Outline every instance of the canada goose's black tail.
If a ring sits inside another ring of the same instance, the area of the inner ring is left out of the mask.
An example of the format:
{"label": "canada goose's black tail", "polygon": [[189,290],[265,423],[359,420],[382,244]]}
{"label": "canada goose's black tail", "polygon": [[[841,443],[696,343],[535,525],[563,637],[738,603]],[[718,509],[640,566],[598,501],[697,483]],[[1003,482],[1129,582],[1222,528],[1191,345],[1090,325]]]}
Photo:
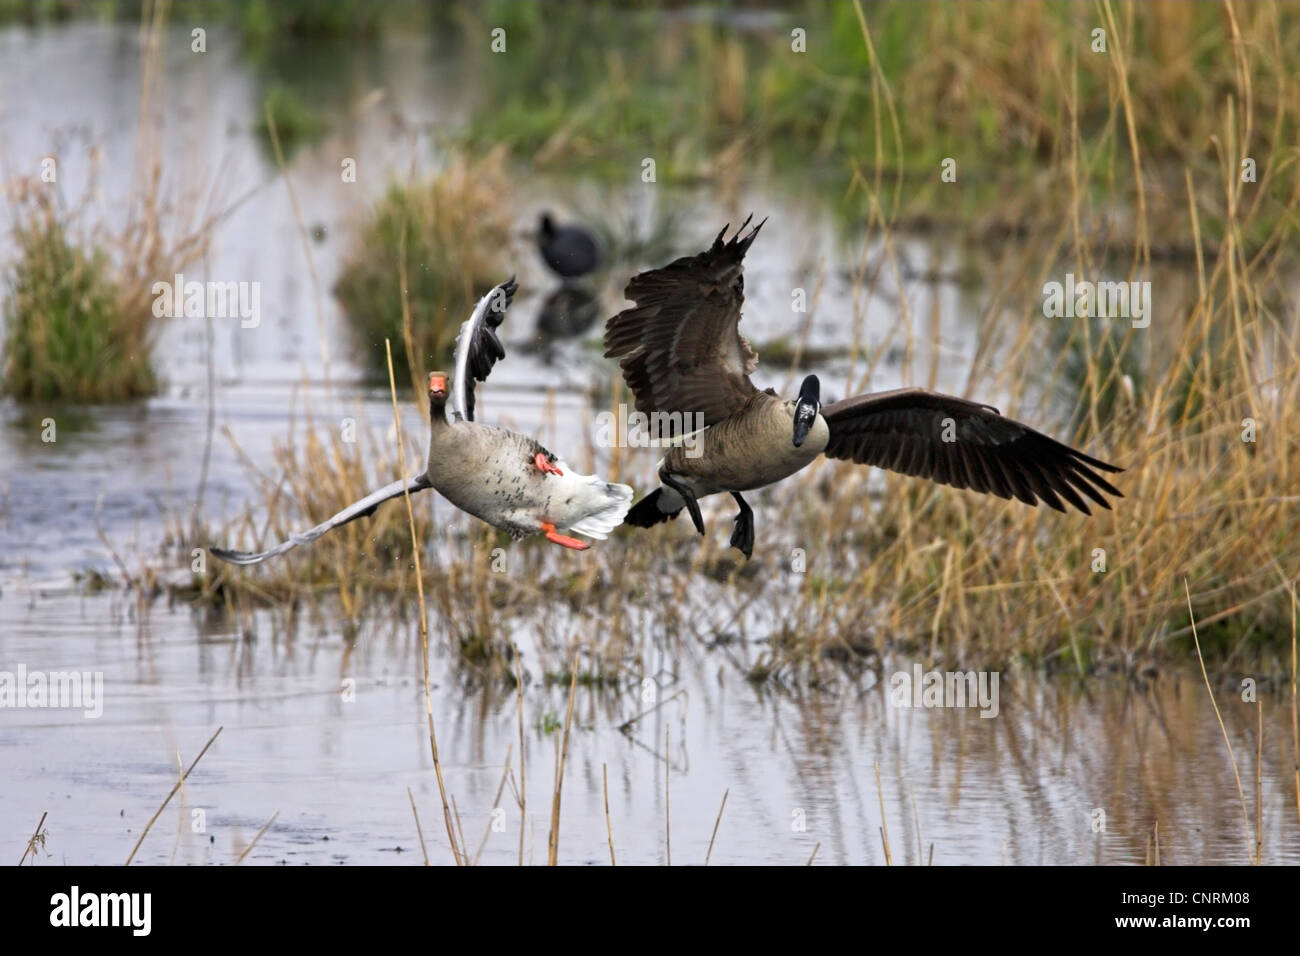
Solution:
{"label": "canada goose's black tail", "polygon": [[666,512],[660,509],[660,499],[664,491],[664,488],[658,488],[633,506],[627,514],[624,520],[624,524],[647,528],[674,518],[679,514],[683,505],[679,504],[676,510]]}

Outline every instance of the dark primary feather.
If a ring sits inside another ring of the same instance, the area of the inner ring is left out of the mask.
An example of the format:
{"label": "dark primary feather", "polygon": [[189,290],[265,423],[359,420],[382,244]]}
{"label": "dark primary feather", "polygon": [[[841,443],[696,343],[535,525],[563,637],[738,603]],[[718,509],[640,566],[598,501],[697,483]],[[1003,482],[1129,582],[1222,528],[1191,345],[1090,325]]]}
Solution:
{"label": "dark primary feather", "polygon": [[269,557],[281,554],[299,545],[309,543],[332,529],[373,513],[379,505],[408,491],[413,494],[432,486],[426,476],[422,474],[411,479],[395,481],[347,507],[330,518],[305,532],[291,535],[288,540],[261,552],[243,552],[213,547],[209,549],[210,553],[221,560],[238,565],[247,565],[257,563]]}
{"label": "dark primary feather", "polygon": [[[465,420],[473,420],[475,403],[475,382],[485,381],[496,362],[505,357],[506,353],[496,331],[502,323],[518,286],[514,276],[497,286],[485,296],[486,306],[480,313],[480,306],[476,305],[475,311],[463,325],[457,337],[455,349],[457,361],[453,391],[463,394],[464,407],[463,412]],[[461,340],[468,335],[467,352],[462,361],[462,349],[467,345]],[[453,403],[453,411],[460,411]]]}
{"label": "dark primary feather", "polygon": [[757,355],[738,330],[743,302],[743,257],[764,223],[741,235],[752,217],[747,218],[730,240],[724,241],[726,226],[706,252],[677,259],[666,266],[638,274],[628,284],[624,295],[637,304],[608,319],[605,335],[606,357],[619,358],[626,382],[634,394],[638,412],[682,412],[703,415],[703,425],[711,425],[735,413],[756,391],[749,377],[757,365]]}
{"label": "dark primary feather", "polygon": [[663,488],[657,488],[643,498],[630,509],[624,519],[625,524],[637,527],[651,527],[662,522],[668,521],[676,517],[680,510],[672,512],[665,512],[659,509],[659,500],[663,493]]}
{"label": "dark primary feather", "polygon": [[[822,408],[831,435],[824,454],[950,485],[1035,504],[1040,500],[1061,512],[1067,503],[1086,514],[1091,514],[1085,498],[1107,509],[1111,508],[1104,495],[1124,496],[1097,471],[1116,473],[1123,469],[1091,457],[998,413],[993,407],[913,387],[852,398]],[[947,420],[951,420],[954,442],[943,441]]]}

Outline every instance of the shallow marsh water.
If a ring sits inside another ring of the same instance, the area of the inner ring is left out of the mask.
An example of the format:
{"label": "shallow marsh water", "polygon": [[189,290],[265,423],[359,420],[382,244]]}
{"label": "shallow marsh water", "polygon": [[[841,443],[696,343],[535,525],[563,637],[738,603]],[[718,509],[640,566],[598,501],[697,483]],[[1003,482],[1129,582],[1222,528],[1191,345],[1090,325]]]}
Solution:
{"label": "shallow marsh water", "polygon": [[[802,864],[815,850],[821,863],[884,863],[875,770],[878,765],[893,862],[948,864],[1142,863],[1157,819],[1162,863],[1245,863],[1250,844],[1231,769],[1204,685],[1194,676],[1162,676],[1146,687],[1003,675],[998,718],[982,719],[976,710],[903,709],[891,703],[891,666],[855,687],[800,696],[764,690],[746,681],[722,652],[691,645],[679,656],[664,649],[658,708],[648,708],[636,681],[617,691],[579,688],[564,780],[560,859],[565,863],[608,863],[601,775],[607,769],[612,830],[619,863],[666,863],[665,786],[669,789],[672,862],[702,864],[723,794],[729,792],[711,862]],[[43,668],[103,671],[103,716],[89,720],[76,710],[5,710],[0,725],[0,794],[8,841],[18,847],[46,809],[49,862],[120,863],[179,773],[219,725],[223,731],[143,845],[141,863],[231,863],[273,813],[279,815],[246,863],[421,863],[406,787],[414,790],[432,862],[450,864],[424,718],[419,642],[410,623],[368,621],[350,642],[330,616],[306,611],[290,626],[263,612],[247,633],[182,607],[155,606],[143,617],[119,595],[19,597],[5,594],[5,659]],[[481,862],[507,864],[518,860],[520,815],[510,788],[495,802],[508,752],[518,772],[517,702],[513,690],[466,692],[451,675],[435,628],[433,700],[440,758],[472,852],[487,833]],[[532,681],[524,693],[528,810],[524,860],[544,862],[556,749],[569,688]],[[1265,862],[1298,864],[1288,710],[1264,694],[1263,794]],[[1219,691],[1254,824],[1255,709]],[[345,678],[354,682],[355,701],[340,691]],[[498,806],[505,831],[489,832]],[[192,832],[196,809],[203,811],[203,832]]]}
{"label": "shallow marsh water", "polygon": [[[387,97],[295,155],[291,168],[306,222],[325,227],[311,254],[323,292],[318,305],[286,188],[251,131],[260,98],[255,72],[219,41],[196,67],[178,28],[168,53],[167,136],[179,190],[216,180],[227,202],[248,195],[214,231],[212,252],[192,277],[261,281],[264,313],[258,329],[214,322],[210,356],[216,388],[208,391],[208,328],[189,319],[170,323],[156,353],[169,386],[158,398],[127,407],[43,410],[0,403],[0,669],[103,672],[103,716],[88,720],[76,709],[0,708],[0,841],[19,848],[47,810],[45,862],[120,864],[177,775],[219,725],[225,729],[142,847],[141,863],[231,863],[273,813],[279,816],[248,857],[248,863],[421,863],[406,787],[414,791],[432,861],[450,863],[426,737],[419,643],[411,615],[373,607],[354,634],[331,604],[257,613],[252,624],[161,600],[143,607],[119,591],[82,593],[73,576],[114,570],[111,548],[128,559],[156,552],[168,515],[188,515],[205,478],[204,513],[221,520],[241,512],[254,492],[235,445],[261,463],[310,410],[318,424],[353,415],[383,436],[392,422],[387,392],[366,387],[344,319],[330,295],[351,226],[391,176],[402,177],[414,150],[422,169],[439,156],[428,130],[462,121],[475,99],[451,53],[426,37],[386,37],[350,62],[356,103],[380,85]],[[1142,863],[1157,820],[1163,863],[1246,863],[1249,839],[1226,750],[1199,674],[1163,674],[1151,684],[1057,681],[1005,673],[997,719],[966,710],[903,709],[890,704],[889,679],[902,660],[837,689],[795,694],[753,686],[731,659],[755,648],[709,648],[692,640],[659,642],[658,707],[646,711],[641,685],[578,691],[559,838],[562,863],[607,862],[602,769],[608,770],[611,823],[619,863],[667,863],[665,788],[671,796],[671,862],[703,863],[723,793],[729,794],[711,858],[714,863],[805,863],[883,863],[882,823],[895,863]],[[78,197],[93,177],[110,219],[129,186],[139,74],[136,28],[77,23],[50,29],[0,31],[0,140],[7,176],[63,149],[64,195]],[[862,256],[787,183],[747,182],[744,207],[773,217],[750,257],[746,331],[755,342],[791,338],[789,288],[824,283],[807,342],[824,349],[895,342],[896,304],[877,297],[854,329],[847,278]],[[516,863],[520,817],[509,791],[495,801],[508,751],[519,761],[515,694],[460,686],[433,615],[433,702],[444,771],[472,851],[487,830],[483,862]],[[522,294],[505,331],[512,354],[481,393],[484,413],[565,449],[590,447],[591,389],[603,374],[591,348],[568,342],[550,359],[527,351],[546,280],[531,250],[519,247]],[[524,861],[544,862],[555,754],[568,688],[544,684],[535,666],[524,696],[528,807]],[[1263,860],[1300,863],[1286,706],[1263,694]],[[975,348],[974,307],[955,285],[914,283],[890,290],[917,316],[938,316],[942,358],[964,370]],[[1224,716],[1254,819],[1255,711],[1220,690]],[[704,241],[737,211],[701,189],[664,190],[692,212],[687,247]],[[520,229],[543,207],[579,201],[563,181],[518,181]],[[356,155],[362,169],[383,170],[350,190],[337,177],[337,155]],[[639,186],[605,186],[598,201],[632,208],[648,201]],[[909,241],[901,252],[917,266],[948,267],[946,253]],[[816,367],[832,393],[845,389],[851,369],[833,358]],[[870,386],[887,389],[905,380],[899,362],[882,361]],[[58,442],[41,442],[39,421],[50,413],[59,421]],[[412,409],[404,426],[417,456],[423,427]],[[458,522],[444,503],[421,501],[443,521]],[[784,370],[764,366],[764,384],[783,385]],[[504,832],[489,832],[495,806],[504,808]],[[326,382],[318,329],[332,364]],[[355,702],[340,692],[343,680],[355,681]],[[617,283],[601,293],[617,306]]]}

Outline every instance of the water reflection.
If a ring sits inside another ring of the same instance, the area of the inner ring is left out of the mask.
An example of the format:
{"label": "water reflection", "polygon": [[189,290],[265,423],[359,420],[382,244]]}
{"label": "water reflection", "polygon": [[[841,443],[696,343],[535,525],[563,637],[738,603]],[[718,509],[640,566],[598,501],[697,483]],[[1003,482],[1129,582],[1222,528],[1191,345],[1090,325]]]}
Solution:
{"label": "water reflection", "polygon": [[[730,792],[713,854],[713,863],[803,863],[817,845],[820,863],[883,863],[878,767],[891,855],[895,863],[988,864],[1143,863],[1158,821],[1162,863],[1247,863],[1250,839],[1222,736],[1198,675],[1164,675],[1142,687],[1003,675],[1000,717],[982,720],[974,710],[900,709],[891,704],[887,680],[871,675],[805,697],[756,688],[716,650],[668,641],[643,650],[657,668],[657,701],[647,702],[640,674],[616,689],[578,690],[563,801],[561,860],[599,864],[607,860],[602,771],[608,772],[611,817],[619,863],[666,863],[664,789],[670,788],[673,863],[702,863],[724,790]],[[7,709],[0,713],[0,798],[15,829],[50,809],[50,851],[58,861],[118,864],[176,777],[177,751],[187,764],[218,725],[225,730],[141,850],[145,862],[230,862],[273,812],[281,813],[248,863],[421,862],[405,787],[413,787],[433,861],[449,864],[424,722],[418,638],[411,617],[374,611],[350,641],[342,636],[336,608],[313,605],[234,618],[161,606],[145,612],[115,596],[22,600],[0,596],[6,667],[104,671],[106,702],[99,721],[65,710]],[[435,626],[433,699],[443,768],[471,849],[487,834],[483,863],[517,863],[520,814],[508,785],[501,799],[506,831],[489,829],[508,753],[517,777],[519,736],[516,696],[510,688],[482,687],[472,694],[448,663]],[[527,778],[526,861],[544,861],[555,756],[568,687],[546,684],[536,672],[523,693]],[[1261,692],[1263,850],[1266,863],[1298,863],[1288,708],[1280,693]],[[1219,693],[1254,826],[1258,711]],[[205,810],[207,830],[195,835],[187,824],[194,809]]]}
{"label": "water reflection", "polygon": [[591,329],[602,316],[602,309],[595,293],[585,285],[569,282],[561,285],[549,294],[542,303],[538,315],[536,327],[538,340],[545,345],[556,340],[577,337]]}

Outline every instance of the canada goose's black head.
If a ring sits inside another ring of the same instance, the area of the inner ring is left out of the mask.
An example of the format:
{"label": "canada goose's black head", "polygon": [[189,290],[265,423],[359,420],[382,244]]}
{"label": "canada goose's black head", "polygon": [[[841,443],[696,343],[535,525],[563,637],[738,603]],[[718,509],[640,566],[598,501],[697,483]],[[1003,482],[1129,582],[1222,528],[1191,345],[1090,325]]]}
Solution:
{"label": "canada goose's black head", "polygon": [[449,376],[443,372],[433,372],[429,374],[428,385],[431,415],[435,417],[443,413],[449,392]]}
{"label": "canada goose's black head", "polygon": [[795,447],[801,447],[820,412],[820,384],[817,375],[807,375],[801,386],[799,396],[794,409],[792,442]]}

